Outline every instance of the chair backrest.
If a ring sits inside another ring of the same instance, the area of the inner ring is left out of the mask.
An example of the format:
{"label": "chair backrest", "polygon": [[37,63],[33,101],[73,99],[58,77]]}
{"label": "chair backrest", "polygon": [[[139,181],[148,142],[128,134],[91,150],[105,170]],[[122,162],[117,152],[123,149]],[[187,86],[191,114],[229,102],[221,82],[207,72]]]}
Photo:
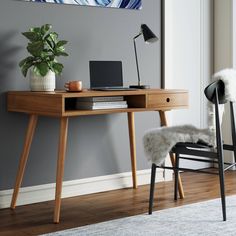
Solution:
{"label": "chair backrest", "polygon": [[216,132],[217,146],[219,149],[219,145],[223,145],[222,138],[219,109],[219,104],[224,104],[228,102],[230,103],[230,111],[231,129],[231,133],[233,145],[232,146],[236,156],[236,129],[234,111],[234,106],[232,101],[228,101],[225,97],[225,86],[223,81],[222,80],[218,80],[213,82],[206,87],[204,91],[206,97],[211,103],[215,104],[215,114]]}
{"label": "chair backrest", "polygon": [[218,102],[219,104],[223,104],[227,103],[227,100],[225,98],[225,87],[223,81],[219,80],[217,80],[207,86],[204,91],[205,95],[209,101],[215,104],[216,102],[216,92],[218,95]]}

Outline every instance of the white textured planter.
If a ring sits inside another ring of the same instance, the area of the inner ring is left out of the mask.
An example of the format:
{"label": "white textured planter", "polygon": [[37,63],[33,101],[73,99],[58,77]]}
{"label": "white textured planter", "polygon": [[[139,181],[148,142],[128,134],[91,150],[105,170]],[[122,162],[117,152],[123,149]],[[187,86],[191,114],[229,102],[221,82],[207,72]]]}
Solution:
{"label": "white textured planter", "polygon": [[30,87],[31,91],[54,91],[55,89],[55,73],[51,71],[48,72],[46,76],[42,77],[42,76],[35,75],[32,71],[31,69],[30,71]]}

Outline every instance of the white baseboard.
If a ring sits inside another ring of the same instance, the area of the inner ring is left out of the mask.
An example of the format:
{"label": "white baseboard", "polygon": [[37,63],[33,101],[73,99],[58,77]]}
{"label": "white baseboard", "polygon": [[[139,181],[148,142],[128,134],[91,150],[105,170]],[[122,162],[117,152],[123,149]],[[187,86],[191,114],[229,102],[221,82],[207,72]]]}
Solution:
{"label": "white baseboard", "polygon": [[[132,181],[131,172],[116,174],[89,178],[63,182],[62,198],[70,197],[101,192],[119,189],[131,187],[132,185]],[[55,183],[51,184],[48,184],[29,187],[24,187],[20,189],[17,205],[23,205],[53,200],[55,196]],[[13,189],[7,190],[0,191],[0,208],[8,208],[10,205]],[[137,171],[137,175],[138,185],[144,185],[150,183],[150,170],[141,170]],[[163,169],[157,169],[156,182],[164,181]]]}

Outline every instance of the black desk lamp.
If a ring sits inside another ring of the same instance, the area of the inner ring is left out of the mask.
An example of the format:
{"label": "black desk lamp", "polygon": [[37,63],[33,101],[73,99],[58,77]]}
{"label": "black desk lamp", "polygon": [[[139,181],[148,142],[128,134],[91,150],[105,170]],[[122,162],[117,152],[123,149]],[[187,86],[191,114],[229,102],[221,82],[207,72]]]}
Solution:
{"label": "black desk lamp", "polygon": [[142,24],[140,33],[133,38],[134,47],[136,63],[138,78],[138,85],[132,85],[128,86],[131,88],[144,89],[150,88],[150,86],[148,85],[141,85],[139,70],[138,61],[136,46],[136,40],[139,36],[143,35],[144,41],[147,43],[152,43],[157,41],[158,39],[158,38],[149,28],[146,24]]}

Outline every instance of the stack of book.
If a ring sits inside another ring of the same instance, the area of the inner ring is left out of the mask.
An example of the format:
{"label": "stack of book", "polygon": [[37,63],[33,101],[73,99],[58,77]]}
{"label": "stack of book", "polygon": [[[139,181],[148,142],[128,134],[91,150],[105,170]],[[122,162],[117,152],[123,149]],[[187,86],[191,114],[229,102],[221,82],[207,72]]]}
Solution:
{"label": "stack of book", "polygon": [[125,101],[123,96],[107,96],[105,97],[89,97],[77,98],[76,105],[76,109],[83,110],[89,110],[108,109],[117,109],[126,108],[128,107],[127,102],[128,101]]}

